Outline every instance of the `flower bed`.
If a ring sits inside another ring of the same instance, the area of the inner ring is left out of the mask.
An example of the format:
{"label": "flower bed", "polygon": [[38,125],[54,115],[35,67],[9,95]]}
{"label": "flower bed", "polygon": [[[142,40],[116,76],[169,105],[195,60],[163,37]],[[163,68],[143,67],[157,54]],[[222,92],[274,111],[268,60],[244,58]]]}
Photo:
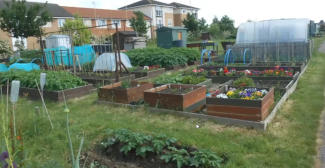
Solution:
{"label": "flower bed", "polygon": [[243,70],[236,70],[235,68],[231,69],[226,68],[228,67],[223,67],[216,71],[213,70],[209,71],[209,78],[211,78],[214,83],[223,83],[227,81],[232,80],[239,78],[243,76],[246,76],[253,79],[254,80],[294,80],[298,77],[299,73],[300,72],[295,73],[293,69],[289,68],[290,69],[279,68],[281,67],[276,67],[273,69],[269,69],[258,71],[260,70],[247,70],[249,69]]}
{"label": "flower bed", "polygon": [[220,117],[231,118],[244,120],[257,121],[262,121],[269,115],[269,110],[272,106],[274,102],[274,89],[269,89],[245,88],[239,89],[232,88],[227,91],[219,91],[219,90],[214,93],[208,93],[206,102],[207,106],[207,114]]}
{"label": "flower bed", "polygon": [[200,110],[201,110],[205,103],[205,99],[206,87],[204,86],[189,85],[175,84],[167,84],[169,85],[164,85],[144,91],[144,99],[145,103],[152,107],[162,108],[183,111],[189,111],[194,112]]}
{"label": "flower bed", "polygon": [[[235,63],[237,64],[229,65],[227,66],[228,70],[235,69],[238,71],[243,71],[248,69],[252,70],[261,71],[273,69],[279,67],[280,70],[282,68],[286,70],[288,69],[292,69],[294,72],[292,73],[301,72],[305,66],[305,64],[298,64],[294,66],[287,66],[289,65],[281,66],[266,66],[261,64],[261,65],[241,64]],[[208,71],[212,70],[219,71],[221,67],[222,68],[225,68],[224,63],[215,63],[217,65],[214,65],[214,63],[210,63],[211,64],[207,64],[201,65],[197,68],[202,68]]]}
{"label": "flower bed", "polygon": [[120,82],[109,85],[104,86],[100,88],[98,93],[99,99],[99,100],[106,101],[128,104],[140,101],[144,98],[144,91],[148,89],[153,88],[153,84],[144,82],[137,82],[133,81],[128,85],[130,86],[126,86],[125,82]]}

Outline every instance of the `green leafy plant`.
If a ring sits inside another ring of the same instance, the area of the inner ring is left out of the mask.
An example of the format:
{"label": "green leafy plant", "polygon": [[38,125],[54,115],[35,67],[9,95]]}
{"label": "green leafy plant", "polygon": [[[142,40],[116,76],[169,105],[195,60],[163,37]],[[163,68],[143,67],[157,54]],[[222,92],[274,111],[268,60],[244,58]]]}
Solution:
{"label": "green leafy plant", "polygon": [[165,154],[163,154],[160,158],[166,162],[167,163],[172,162],[176,162],[177,166],[177,168],[181,168],[181,167],[186,165],[190,165],[190,159],[191,159],[189,154],[187,150],[183,149],[178,149],[175,147],[170,147],[167,149],[171,150]]}
{"label": "green leafy plant", "polygon": [[254,83],[253,79],[249,78],[245,76],[243,76],[239,78],[233,82],[233,85],[237,87],[255,87],[255,83]]}
{"label": "green leafy plant", "polygon": [[39,81],[40,77],[40,73],[43,72],[47,74],[46,80],[46,84],[44,88],[45,90],[52,91],[58,91],[77,87],[86,85],[87,83],[81,80],[83,79],[80,78],[75,76],[68,72],[62,71],[31,71],[29,72],[17,70],[14,70],[6,72],[1,72],[0,75],[0,84],[5,85],[7,81],[19,80],[20,82],[21,87],[32,88],[37,88],[37,86],[35,82],[35,80]]}
{"label": "green leafy plant", "polygon": [[200,58],[200,54],[198,50],[186,48],[173,48],[169,49],[157,48],[146,48],[142,49],[136,49],[129,51],[126,53],[129,57],[131,61],[134,66],[144,66],[159,65],[162,67],[169,67],[177,65],[184,65],[188,62],[191,61],[195,61],[199,59]]}
{"label": "green leafy plant", "polygon": [[208,150],[201,150],[189,149],[188,147],[182,146],[178,143],[177,139],[168,137],[165,135],[158,135],[154,136],[141,133],[133,132],[127,129],[120,129],[116,130],[108,130],[108,138],[101,143],[104,148],[108,148],[112,147],[117,144],[120,146],[120,152],[127,156],[131,151],[134,151],[136,155],[145,158],[150,153],[155,154],[163,161],[167,163],[171,163],[176,164],[178,168],[186,166],[191,167],[214,168],[219,168],[224,161],[224,158],[220,157],[216,154]]}

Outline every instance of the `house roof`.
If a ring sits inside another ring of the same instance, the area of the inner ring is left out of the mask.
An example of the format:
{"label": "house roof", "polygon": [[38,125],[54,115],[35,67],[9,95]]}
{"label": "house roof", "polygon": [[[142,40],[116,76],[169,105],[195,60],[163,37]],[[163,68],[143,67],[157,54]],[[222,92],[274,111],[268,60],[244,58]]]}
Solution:
{"label": "house roof", "polygon": [[[45,9],[49,12],[49,14],[53,17],[73,17],[72,15],[60,6],[56,4],[48,3],[47,4]],[[7,7],[5,3],[6,2],[11,3],[11,1],[7,0],[0,0],[0,9],[8,8]],[[29,2],[26,2],[26,6],[29,7],[36,4],[43,5],[46,3]]]}
{"label": "house roof", "polygon": [[[99,9],[89,8],[71,7],[63,6],[64,9],[69,12],[73,15],[77,15],[83,18],[93,18],[112,19],[118,19],[127,20],[132,18],[136,16],[135,15],[133,12],[134,11],[122,10],[117,10]],[[145,16],[146,21],[147,20],[151,20],[151,18],[147,16]]]}
{"label": "house roof", "polygon": [[186,8],[199,9],[199,8],[194,7],[179,3],[176,2],[173,2],[169,4],[177,8]]}
{"label": "house roof", "polygon": [[142,0],[138,1],[134,3],[130,4],[126,6],[124,6],[118,9],[124,9],[136,7],[146,5],[155,5],[168,6],[173,7],[172,5],[165,3],[153,0]]}

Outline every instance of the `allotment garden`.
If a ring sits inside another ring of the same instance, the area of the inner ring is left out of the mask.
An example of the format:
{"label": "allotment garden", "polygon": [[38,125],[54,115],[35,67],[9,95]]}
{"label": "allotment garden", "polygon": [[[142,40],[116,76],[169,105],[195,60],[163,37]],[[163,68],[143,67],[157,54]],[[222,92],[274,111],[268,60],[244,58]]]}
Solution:
{"label": "allotment garden", "polygon": [[[152,48],[135,49],[122,53],[110,53],[105,57],[99,56],[84,62],[81,58],[73,66],[67,65],[76,60],[68,58],[65,62],[64,57],[57,59],[40,59],[40,63],[16,63],[16,68],[10,63],[0,65],[8,69],[0,72],[1,98],[1,139],[0,166],[44,168],[61,167],[81,167],[102,168],[117,167],[150,168],[155,167],[178,168],[263,167],[311,167],[316,156],[316,137],[319,124],[320,114],[323,108],[325,76],[325,54],[318,51],[319,46],[324,44],[324,38],[311,39],[315,46],[310,48],[312,54],[308,55],[302,60],[278,60],[270,53],[264,53],[265,63],[261,63],[259,52],[246,55],[239,51],[242,46],[236,44],[223,55],[217,56],[218,52],[203,52],[195,48],[175,48],[165,49],[156,47]],[[210,53],[214,53],[214,60],[209,57]],[[30,65],[31,69],[25,68]]]}

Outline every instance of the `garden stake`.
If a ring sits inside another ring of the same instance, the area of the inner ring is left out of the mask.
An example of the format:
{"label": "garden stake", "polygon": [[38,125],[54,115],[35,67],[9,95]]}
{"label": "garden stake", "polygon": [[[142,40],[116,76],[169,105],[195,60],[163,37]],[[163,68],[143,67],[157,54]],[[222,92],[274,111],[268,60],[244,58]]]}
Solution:
{"label": "garden stake", "polygon": [[47,114],[52,130],[54,127],[51,120],[50,116],[45,103],[44,99],[39,87],[37,80],[35,78],[35,82],[38,90],[41,97],[42,103],[45,110]]}
{"label": "garden stake", "polygon": [[14,134],[15,138],[17,134],[16,129],[15,112],[15,104],[16,104],[18,100],[19,94],[20,81],[14,80],[13,82],[12,80],[11,87],[10,100],[12,104],[12,121]]}

